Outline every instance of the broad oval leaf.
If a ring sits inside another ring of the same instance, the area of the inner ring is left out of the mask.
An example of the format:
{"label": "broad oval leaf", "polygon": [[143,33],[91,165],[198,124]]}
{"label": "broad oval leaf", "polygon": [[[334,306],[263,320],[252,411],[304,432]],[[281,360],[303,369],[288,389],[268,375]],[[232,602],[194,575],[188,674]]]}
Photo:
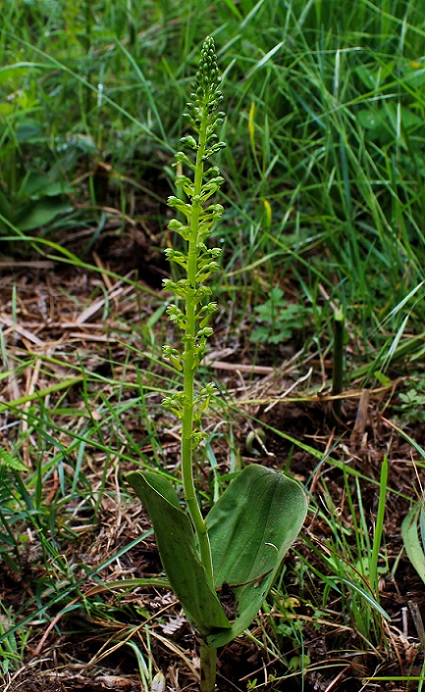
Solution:
{"label": "broad oval leaf", "polygon": [[202,635],[208,634],[220,629],[231,627],[214,589],[210,586],[207,574],[198,554],[195,535],[190,519],[180,507],[179,499],[172,484],[160,474],[136,471],[127,475],[126,479],[142,501],[151,518],[163,566],[173,590],[183,606],[187,616]]}
{"label": "broad oval leaf", "polygon": [[423,512],[421,505],[421,503],[417,503],[409,512],[402,522],[401,531],[405,549],[408,557],[413,566],[422,580],[425,582],[425,557],[423,547],[419,535],[418,519]]}
{"label": "broad oval leaf", "polygon": [[215,588],[230,587],[236,600],[236,617],[230,629],[208,634],[206,639],[209,646],[223,646],[237,636],[251,624],[271,587],[283,558],[300,531],[306,517],[307,505],[305,493],[297,482],[281,473],[253,464],[244,469],[230,484],[209,513],[206,519],[212,554]]}
{"label": "broad oval leaf", "polygon": [[45,197],[45,198],[34,201],[19,208],[17,212],[11,220],[21,231],[25,231],[37,229],[50,223],[59,215],[69,213],[73,210],[72,206],[68,200],[56,197]]}

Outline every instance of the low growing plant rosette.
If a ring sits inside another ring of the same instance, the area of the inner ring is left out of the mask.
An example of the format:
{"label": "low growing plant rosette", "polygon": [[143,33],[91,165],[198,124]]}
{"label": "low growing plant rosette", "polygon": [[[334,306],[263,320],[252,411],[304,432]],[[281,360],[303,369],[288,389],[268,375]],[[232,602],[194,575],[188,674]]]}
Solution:
{"label": "low growing plant rosette", "polygon": [[[163,566],[171,586],[201,639],[201,692],[214,692],[216,676],[216,648],[227,644],[246,629],[256,616],[272,584],[284,556],[297,536],[305,519],[307,508],[306,496],[298,483],[282,473],[254,464],[243,469],[229,485],[204,518],[197,499],[194,476],[195,456],[199,452],[205,436],[201,426],[201,418],[216,390],[212,383],[198,389],[196,379],[208,338],[214,332],[209,325],[217,306],[209,301],[212,291],[206,283],[212,274],[218,271],[219,248],[208,248],[206,244],[213,227],[223,212],[222,205],[210,203],[210,199],[219,189],[223,181],[217,168],[209,160],[226,145],[218,139],[217,131],[224,114],[216,111],[222,99],[214,40],[207,36],[202,47],[200,63],[186,116],[195,135],[186,136],[182,140],[189,153],[177,152],[176,159],[189,174],[177,176],[176,184],[184,193],[187,201],[172,196],[167,202],[177,210],[184,221],[174,219],[169,227],[181,236],[185,243],[185,251],[167,250],[167,258],[183,269],[184,277],[176,281],[166,280],[163,286],[175,295],[179,302],[168,307],[169,318],[182,334],[180,348],[163,346],[164,355],[182,374],[183,386],[162,402],[181,420],[181,461],[182,499],[178,495],[172,482],[158,471],[136,471],[127,475],[127,480],[143,503],[151,518]],[[226,614],[218,595],[223,586],[231,589],[235,603],[232,615]]]}

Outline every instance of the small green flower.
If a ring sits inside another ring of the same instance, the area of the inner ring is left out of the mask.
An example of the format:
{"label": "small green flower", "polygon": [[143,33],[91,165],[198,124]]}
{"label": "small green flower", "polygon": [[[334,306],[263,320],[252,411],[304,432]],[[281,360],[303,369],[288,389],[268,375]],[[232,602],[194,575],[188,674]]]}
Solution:
{"label": "small green flower", "polygon": [[[176,160],[186,170],[176,177],[176,185],[186,196],[186,200],[171,195],[167,204],[178,211],[184,220],[172,219],[168,228],[182,237],[186,245],[184,249],[167,248],[165,252],[167,259],[180,267],[184,276],[176,281],[166,279],[163,287],[184,303],[184,307],[174,304],[167,308],[168,318],[182,331],[181,340],[183,347],[181,352],[168,345],[163,347],[164,356],[176,369],[183,370],[184,396],[180,397],[178,392],[164,400],[165,405],[187,422],[187,428],[200,421],[200,413],[207,408],[215,391],[210,384],[198,394],[194,394],[194,378],[205,352],[207,340],[214,332],[209,323],[217,308],[216,303],[207,301],[212,291],[206,284],[211,275],[219,270],[218,260],[222,252],[221,248],[208,248],[207,243],[214,225],[220,218],[224,209],[219,203],[210,203],[212,198],[219,190],[224,181],[217,167],[209,164],[209,159],[219,152],[226,144],[218,139],[217,130],[223,119],[223,113],[217,111],[218,104],[222,101],[219,72],[213,37],[207,37],[202,46],[200,62],[185,116],[195,134],[186,134],[181,140],[184,150],[176,153]],[[203,435],[192,427],[190,435],[199,442],[203,439]],[[182,452],[182,467],[188,469],[188,463]],[[190,434],[187,429],[183,435]]]}

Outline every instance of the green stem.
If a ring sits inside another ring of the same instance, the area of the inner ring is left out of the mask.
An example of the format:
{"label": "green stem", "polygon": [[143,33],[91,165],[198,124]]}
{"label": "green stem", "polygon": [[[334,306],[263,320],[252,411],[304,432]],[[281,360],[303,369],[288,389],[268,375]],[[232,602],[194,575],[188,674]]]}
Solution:
{"label": "green stem", "polygon": [[213,647],[209,647],[205,642],[202,642],[200,648],[200,672],[201,676],[200,685],[200,692],[215,692],[217,650]]}
{"label": "green stem", "polygon": [[207,107],[204,107],[199,136],[199,147],[197,153],[194,186],[194,194],[192,200],[191,235],[189,243],[187,276],[190,286],[186,302],[186,325],[184,341],[185,346],[183,356],[184,398],[182,422],[182,437],[181,452],[183,485],[185,498],[192,521],[198,538],[202,562],[211,581],[213,577],[211,554],[206,525],[197,502],[194,482],[193,453],[194,402],[195,348],[197,325],[196,315],[197,309],[197,300],[195,294],[197,287],[196,276],[199,250],[198,245],[199,217],[201,209],[200,195],[202,190],[203,172],[203,156],[205,151],[208,116]]}
{"label": "green stem", "polygon": [[[332,396],[337,396],[341,394],[343,389],[344,357],[344,315],[342,309],[336,308],[334,312],[334,337],[333,360],[333,377]],[[334,399],[332,403],[332,408],[334,416],[337,422],[340,422],[342,410],[341,399]]]}

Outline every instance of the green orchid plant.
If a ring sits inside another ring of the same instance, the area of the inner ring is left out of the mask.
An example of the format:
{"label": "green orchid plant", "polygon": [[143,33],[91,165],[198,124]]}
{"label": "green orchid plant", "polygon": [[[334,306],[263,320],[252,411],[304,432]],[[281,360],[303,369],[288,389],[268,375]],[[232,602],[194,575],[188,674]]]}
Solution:
{"label": "green orchid plant", "polygon": [[[272,584],[284,556],[300,531],[306,515],[306,497],[300,485],[282,473],[254,464],[247,466],[231,482],[204,518],[197,496],[194,473],[197,455],[202,458],[202,446],[205,436],[202,430],[202,415],[217,392],[213,384],[198,388],[196,377],[209,338],[214,331],[209,325],[217,305],[209,300],[212,292],[206,282],[217,269],[221,249],[208,247],[207,242],[213,227],[223,212],[222,206],[211,202],[211,198],[219,189],[223,181],[217,168],[209,161],[226,145],[218,139],[217,131],[224,115],[216,109],[222,99],[214,40],[208,36],[203,43],[199,68],[188,108],[187,119],[194,133],[182,140],[189,154],[180,151],[175,157],[187,175],[177,175],[176,186],[185,193],[185,200],[173,196],[167,201],[180,215],[170,223],[170,229],[180,235],[185,244],[185,251],[166,250],[168,259],[183,268],[184,277],[176,281],[165,280],[164,287],[173,293],[182,305],[174,304],[168,307],[169,318],[182,333],[180,349],[167,345],[163,347],[164,355],[173,366],[182,373],[183,387],[164,399],[163,404],[181,420],[181,467],[182,499],[178,494],[173,483],[162,474],[151,471],[136,471],[127,475],[127,480],[143,503],[151,518],[163,566],[171,586],[201,639],[200,655],[201,665],[200,692],[214,692],[216,676],[216,648],[228,643],[248,628],[258,612]],[[232,612],[224,608],[220,600],[224,591],[231,594]]]}

